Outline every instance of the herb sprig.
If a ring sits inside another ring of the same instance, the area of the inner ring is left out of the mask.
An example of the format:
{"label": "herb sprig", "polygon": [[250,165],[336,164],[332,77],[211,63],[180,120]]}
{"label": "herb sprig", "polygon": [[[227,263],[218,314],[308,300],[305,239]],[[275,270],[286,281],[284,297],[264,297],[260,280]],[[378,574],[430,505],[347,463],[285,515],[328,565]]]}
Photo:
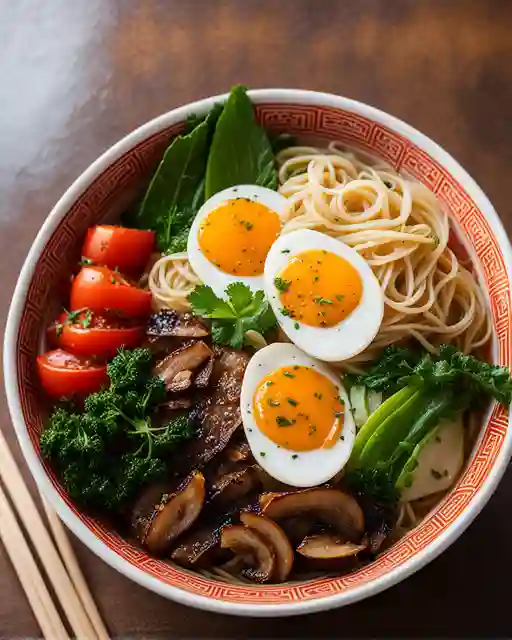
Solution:
{"label": "herb sprig", "polygon": [[247,285],[241,282],[230,283],[226,289],[226,299],[222,299],[216,296],[211,287],[204,285],[197,286],[188,297],[194,314],[200,316],[212,319],[212,339],[218,344],[225,344],[237,348],[241,348],[245,345],[249,344],[246,337],[247,331],[256,331],[263,335],[276,326],[276,319],[263,291],[252,292]]}

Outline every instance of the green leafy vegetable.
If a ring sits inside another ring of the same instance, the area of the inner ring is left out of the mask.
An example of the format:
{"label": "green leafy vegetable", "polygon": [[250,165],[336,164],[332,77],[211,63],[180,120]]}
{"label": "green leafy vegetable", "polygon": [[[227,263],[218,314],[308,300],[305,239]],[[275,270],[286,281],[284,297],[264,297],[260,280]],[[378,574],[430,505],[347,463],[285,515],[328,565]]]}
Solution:
{"label": "green leafy vegetable", "polygon": [[223,110],[224,105],[220,103],[215,103],[208,114],[204,116],[198,116],[194,113],[187,117],[187,121],[186,132],[188,133],[192,131],[201,124],[207,120],[208,120],[210,138],[212,138],[218,120]]}
{"label": "green leafy vegetable", "polygon": [[222,108],[216,105],[203,120],[196,119],[197,125],[187,134],[176,137],[168,147],[151,181],[136,217],[137,226],[155,231],[158,246],[161,251],[171,253],[185,249],[189,230],[195,215],[204,200],[204,179],[208,155],[214,129]]}
{"label": "green leafy vegetable", "polygon": [[165,253],[181,252],[186,249],[190,227],[197,212],[206,198],[227,187],[242,183],[257,184],[271,188],[277,188],[277,177],[272,148],[264,130],[256,124],[252,105],[244,87],[237,86],[233,88],[226,104],[215,104],[206,116],[190,115],[184,135],[177,136],[168,147],[154,175],[138,209],[132,208],[122,216],[128,225],[155,231],[158,248]]}
{"label": "green leafy vegetable", "polygon": [[394,391],[369,417],[358,433],[348,465],[347,482],[355,491],[369,495],[380,501],[394,501],[404,486],[404,477],[410,485],[419,453],[442,419],[450,418],[469,408],[479,405],[483,399],[491,397],[506,406],[512,402],[512,379],[507,368],[490,364],[464,354],[451,345],[443,345],[438,356],[423,354],[403,348],[392,347],[386,350],[380,360],[372,365],[365,374],[357,377],[357,384],[363,384],[373,390]]}
{"label": "green leafy vegetable", "polygon": [[195,315],[212,319],[212,339],[219,344],[226,344],[236,348],[240,348],[247,344],[246,333],[250,330],[257,331],[263,335],[276,325],[276,320],[271,308],[262,291],[254,293],[242,282],[230,283],[226,289],[227,300],[219,299],[210,287],[203,285],[197,286],[188,298]]}
{"label": "green leafy vegetable", "polygon": [[191,438],[193,431],[188,415],[184,414],[166,423],[154,423],[153,411],[165,396],[165,388],[161,379],[151,375],[151,355],[148,349],[121,350],[107,367],[110,383],[109,389],[88,395],[82,413],[61,406],[54,410],[40,438],[41,455],[52,463],[71,497],[88,508],[118,510],[138,492],[144,484],[163,477],[168,470],[169,456],[179,444]]}
{"label": "green leafy vegetable", "polygon": [[355,377],[351,377],[350,382],[356,385],[363,385],[376,391],[390,392],[394,392],[403,387],[401,380],[403,377],[411,374],[414,367],[420,362],[422,355],[419,351],[404,347],[390,346],[385,349],[381,357],[368,368],[362,375]]}
{"label": "green leafy vegetable", "polygon": [[365,468],[359,468],[347,471],[344,477],[346,483],[356,494],[373,500],[379,504],[386,505],[391,505],[398,501],[401,492],[396,488],[395,483],[392,478],[388,475],[384,469],[378,468],[371,469]]}
{"label": "green leafy vegetable", "polygon": [[206,168],[205,199],[226,188],[240,184],[255,184],[273,189],[277,189],[277,175],[272,147],[265,131],[255,121],[253,106],[244,86],[234,86],[217,123]]}
{"label": "green leafy vegetable", "polygon": [[277,155],[281,151],[285,149],[296,145],[297,143],[295,136],[287,133],[281,133],[283,134],[271,135],[270,137],[270,141],[272,149],[275,155]]}
{"label": "green leafy vegetable", "polygon": [[466,393],[470,398],[473,405],[480,396],[490,396],[506,407],[511,404],[512,398],[512,380],[508,367],[495,365],[482,361],[471,355],[466,355],[451,345],[441,345],[439,357],[425,356],[409,375],[402,379],[410,384],[437,386],[443,388],[449,385],[455,385],[460,393]]}

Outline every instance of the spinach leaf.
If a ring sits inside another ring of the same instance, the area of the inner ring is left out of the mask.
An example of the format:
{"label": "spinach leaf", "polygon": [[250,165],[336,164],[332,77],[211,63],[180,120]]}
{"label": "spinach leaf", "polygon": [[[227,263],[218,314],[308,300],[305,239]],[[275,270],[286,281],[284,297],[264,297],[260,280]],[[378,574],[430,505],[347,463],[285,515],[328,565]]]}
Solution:
{"label": "spinach leaf", "polygon": [[156,239],[158,247],[161,251],[168,254],[185,251],[187,246],[189,231],[197,210],[191,206],[187,205],[173,205],[166,215],[156,219],[152,227],[156,234]]}
{"label": "spinach leaf", "polygon": [[208,128],[205,121],[186,136],[179,136],[175,138],[165,152],[163,158],[152,179],[141,205],[138,216],[140,224],[151,229],[161,218],[165,217],[178,205],[191,204],[203,177],[207,154],[207,140]]}
{"label": "spinach leaf", "polygon": [[202,120],[195,118],[196,126],[188,134],[176,137],[167,149],[153,177],[141,204],[136,219],[137,226],[154,230],[156,234],[158,248],[164,252],[183,251],[186,247],[188,232],[197,211],[204,201],[204,178],[209,150],[214,129],[221,110],[221,106],[215,106],[209,114]]}
{"label": "spinach leaf", "polygon": [[290,147],[297,145],[297,141],[296,137],[290,134],[286,133],[282,133],[269,136],[270,141],[273,152],[276,155],[281,151]]}
{"label": "spinach leaf", "polygon": [[273,189],[277,189],[277,176],[272,148],[266,132],[255,122],[253,106],[243,86],[235,86],[232,90],[218,121],[214,134],[206,170],[205,195],[206,199],[226,188],[239,184],[256,184]]}
{"label": "spinach leaf", "polygon": [[223,110],[224,105],[220,103],[214,103],[214,104],[210,112],[205,116],[199,116],[194,113],[190,114],[187,118],[186,134],[192,131],[206,120],[208,120],[208,124],[211,136],[212,138],[218,120]]}

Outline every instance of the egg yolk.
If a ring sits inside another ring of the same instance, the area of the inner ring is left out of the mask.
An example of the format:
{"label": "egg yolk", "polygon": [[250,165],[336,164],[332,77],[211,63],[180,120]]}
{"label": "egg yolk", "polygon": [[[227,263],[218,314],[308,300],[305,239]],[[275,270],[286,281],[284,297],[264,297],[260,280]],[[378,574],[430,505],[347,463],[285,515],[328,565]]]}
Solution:
{"label": "egg yolk", "polygon": [[263,274],[265,260],[271,246],[276,239],[280,231],[280,219],[277,213],[260,203],[244,198],[237,198],[224,203],[210,213],[200,225],[198,239],[200,249],[207,259],[223,271],[234,275],[247,276],[254,276]]}
{"label": "egg yolk", "polygon": [[276,444],[283,448],[295,451],[305,451],[332,447],[341,438],[344,408],[336,387],[329,379],[312,368],[303,366],[288,366],[277,369],[261,380],[255,392],[253,400],[253,411],[255,421],[261,431]]}
{"label": "egg yolk", "polygon": [[275,281],[276,288],[280,291],[280,299],[282,306],[282,313],[310,326],[321,327],[332,327],[348,317],[361,301],[363,286],[359,272],[350,262],[333,253],[323,250],[309,250],[293,256]]}

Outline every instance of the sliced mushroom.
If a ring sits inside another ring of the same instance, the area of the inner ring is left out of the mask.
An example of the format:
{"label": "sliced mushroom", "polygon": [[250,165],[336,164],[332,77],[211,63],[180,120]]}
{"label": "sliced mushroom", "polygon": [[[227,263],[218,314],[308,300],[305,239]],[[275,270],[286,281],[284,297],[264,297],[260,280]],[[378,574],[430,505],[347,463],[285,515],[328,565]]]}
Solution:
{"label": "sliced mushroom", "polygon": [[147,335],[157,337],[178,337],[199,338],[204,337],[209,335],[209,330],[203,322],[197,317],[189,313],[181,313],[175,310],[163,310],[149,317],[147,329]]}
{"label": "sliced mushroom", "polygon": [[364,519],[363,512],[354,498],[340,490],[322,487],[289,493],[273,494],[263,494],[260,498],[260,506],[265,516],[277,521],[295,516],[306,515],[313,517],[322,522],[331,526],[340,534],[347,539],[354,542],[360,540],[364,530]]}
{"label": "sliced mushroom", "polygon": [[200,389],[208,387],[213,371],[214,361],[214,357],[210,357],[201,367],[198,371],[195,377],[194,382],[194,386]]}
{"label": "sliced mushroom", "polygon": [[185,369],[185,370],[178,372],[167,386],[167,390],[172,393],[178,393],[183,392],[190,388],[192,384],[193,373],[190,369]]}
{"label": "sliced mushroom", "polygon": [[211,488],[211,497],[210,502],[218,506],[229,505],[250,493],[260,486],[257,474],[253,467],[249,466],[227,473],[217,478]]}
{"label": "sliced mushroom", "polygon": [[267,541],[273,547],[276,557],[275,579],[282,582],[288,578],[293,566],[294,553],[290,543],[286,535],[279,525],[265,516],[246,511],[240,514],[240,519],[244,525],[255,531]]}
{"label": "sliced mushroom", "polygon": [[341,540],[335,536],[328,534],[321,534],[312,536],[306,537],[298,547],[297,552],[304,558],[308,560],[310,568],[323,569],[339,569],[344,566],[348,568],[351,562],[358,554],[366,549],[365,544],[355,544]]}
{"label": "sliced mushroom", "polygon": [[149,489],[136,506],[134,512],[133,524],[137,539],[155,555],[160,555],[166,552],[173,541],[193,524],[199,515],[203,506],[205,493],[205,479],[201,472],[195,471],[177,492],[173,493],[162,492],[160,487]]}
{"label": "sliced mushroom", "polygon": [[315,518],[308,515],[302,515],[300,516],[292,517],[281,521],[280,525],[290,541],[290,542],[294,547],[301,543],[310,533],[315,528],[316,522]]}
{"label": "sliced mushroom", "polygon": [[268,582],[273,578],[276,567],[276,558],[275,553],[271,545],[259,534],[255,531],[243,525],[229,525],[222,528],[221,535],[221,547],[229,549],[234,552],[236,556],[241,556],[247,564],[252,565],[250,568],[243,570],[243,575],[256,582]]}
{"label": "sliced mushroom", "polygon": [[212,353],[211,349],[201,339],[181,347],[171,353],[153,367],[153,374],[162,378],[166,384],[166,388],[170,388],[177,374],[183,371],[187,370],[191,372],[195,370],[206,360],[211,357]]}
{"label": "sliced mushroom", "polygon": [[297,552],[306,557],[311,558],[327,559],[336,558],[344,558],[356,555],[366,549],[366,545],[347,542],[341,540],[335,536],[328,534],[320,534],[306,537],[298,547]]}

